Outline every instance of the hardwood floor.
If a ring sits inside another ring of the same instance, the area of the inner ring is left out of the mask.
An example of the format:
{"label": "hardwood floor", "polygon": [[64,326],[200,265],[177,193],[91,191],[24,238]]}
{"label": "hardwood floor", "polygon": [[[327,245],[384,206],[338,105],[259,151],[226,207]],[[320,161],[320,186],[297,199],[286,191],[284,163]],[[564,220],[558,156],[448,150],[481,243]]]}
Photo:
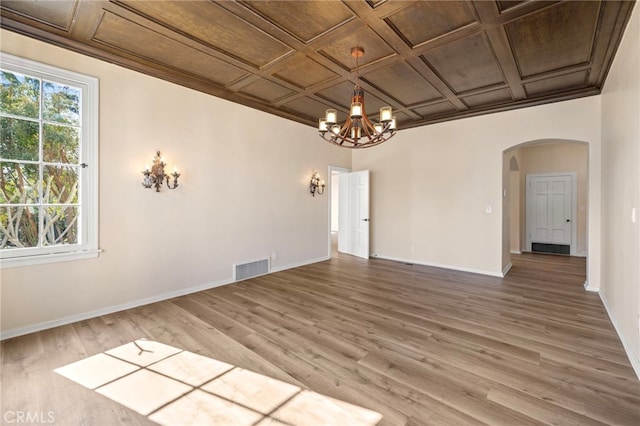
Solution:
{"label": "hardwood floor", "polygon": [[51,411],[57,425],[151,424],[150,419],[56,373],[52,370],[143,337],[238,366],[322,394],[382,413],[381,425],[459,425],[474,424],[507,425],[553,424],[562,425],[640,424],[640,385],[598,296],[584,291],[585,259],[528,254],[513,257],[513,267],[505,279],[374,259],[368,261],[339,254],[331,260],[33,334],[2,342],[2,414],[23,412],[47,414]]}

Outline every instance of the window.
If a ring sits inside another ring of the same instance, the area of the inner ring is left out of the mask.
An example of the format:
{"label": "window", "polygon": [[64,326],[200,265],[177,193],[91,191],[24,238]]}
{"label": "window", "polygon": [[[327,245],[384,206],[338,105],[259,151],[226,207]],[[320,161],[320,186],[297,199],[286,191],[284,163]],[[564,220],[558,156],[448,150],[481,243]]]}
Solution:
{"label": "window", "polygon": [[92,257],[97,257],[98,97],[98,79],[9,55],[0,52],[0,256],[2,267],[8,267]]}

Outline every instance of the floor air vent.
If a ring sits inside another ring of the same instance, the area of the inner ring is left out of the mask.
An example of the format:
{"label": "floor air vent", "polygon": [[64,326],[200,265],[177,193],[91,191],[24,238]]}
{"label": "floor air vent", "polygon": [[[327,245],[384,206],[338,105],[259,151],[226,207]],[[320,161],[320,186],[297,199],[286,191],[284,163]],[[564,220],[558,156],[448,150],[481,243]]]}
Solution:
{"label": "floor air vent", "polygon": [[241,264],[234,264],[234,281],[239,281],[269,273],[269,260],[270,259],[266,258],[255,261]]}
{"label": "floor air vent", "polygon": [[570,255],[570,246],[568,245],[549,244],[537,243],[532,243],[532,252],[545,253],[557,254]]}

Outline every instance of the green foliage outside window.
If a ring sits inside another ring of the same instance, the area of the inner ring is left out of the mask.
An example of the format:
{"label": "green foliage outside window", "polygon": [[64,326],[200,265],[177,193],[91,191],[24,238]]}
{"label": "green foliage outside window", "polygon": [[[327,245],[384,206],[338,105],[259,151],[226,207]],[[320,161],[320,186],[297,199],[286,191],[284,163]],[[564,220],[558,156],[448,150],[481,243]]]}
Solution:
{"label": "green foliage outside window", "polygon": [[81,89],[70,86],[3,70],[0,75],[0,249],[39,247],[78,243],[78,222],[80,215],[79,185],[80,179]]}

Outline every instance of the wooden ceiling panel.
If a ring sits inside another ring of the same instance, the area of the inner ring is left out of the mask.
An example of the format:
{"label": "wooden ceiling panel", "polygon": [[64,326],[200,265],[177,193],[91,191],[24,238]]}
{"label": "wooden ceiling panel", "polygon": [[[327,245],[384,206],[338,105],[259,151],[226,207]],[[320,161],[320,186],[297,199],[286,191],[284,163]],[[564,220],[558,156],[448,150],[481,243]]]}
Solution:
{"label": "wooden ceiling panel", "polygon": [[524,85],[526,91],[529,96],[535,96],[544,95],[556,92],[559,90],[566,90],[568,91],[586,87],[589,73],[586,69],[582,71],[576,72],[543,79],[531,82]]}
{"label": "wooden ceiling panel", "polygon": [[476,21],[475,16],[471,2],[461,1],[418,1],[388,17],[386,21],[410,47],[415,47],[428,41],[447,34]]}
{"label": "wooden ceiling panel", "polygon": [[358,46],[364,47],[365,55],[357,61],[360,67],[369,64],[391,56],[396,52],[367,26],[357,31],[349,34],[345,37],[338,40],[323,47],[319,52],[346,70],[355,71],[356,63],[354,58],[351,54],[351,47]]}
{"label": "wooden ceiling panel", "polygon": [[19,0],[21,1],[9,0],[3,0],[1,3],[3,8],[9,9],[25,17],[65,31],[69,31],[77,4],[77,0],[42,1],[38,2]]}
{"label": "wooden ceiling panel", "polygon": [[295,37],[303,43],[307,43],[354,18],[352,13],[342,2],[312,1],[277,1],[272,0],[260,1],[253,0],[241,2],[246,6]]}
{"label": "wooden ceiling panel", "polygon": [[322,82],[338,76],[334,72],[308,57],[304,57],[303,59],[287,64],[275,73],[275,77],[279,78],[302,89],[305,89]]}
{"label": "wooden ceiling panel", "polygon": [[464,97],[463,100],[464,103],[471,108],[482,107],[489,105],[502,104],[508,103],[513,100],[511,94],[510,90],[507,88],[491,91],[481,93]]}
{"label": "wooden ceiling panel", "polygon": [[[226,85],[244,75],[244,71],[204,53],[185,45],[114,14],[106,12],[103,17],[94,35],[93,40],[110,47],[145,60],[151,60],[159,64],[177,69],[206,78],[218,84]],[[171,55],[166,54],[171,51]]]}
{"label": "wooden ceiling panel", "polygon": [[[365,111],[372,120],[373,121],[377,120],[379,116],[379,109],[390,104],[387,102],[374,95],[371,91],[367,92],[365,90]],[[348,94],[351,95],[351,92]]]}
{"label": "wooden ceiling panel", "polygon": [[498,0],[497,3],[500,12],[503,12],[518,6],[524,3],[528,0]]}
{"label": "wooden ceiling panel", "polygon": [[395,119],[396,117],[397,125],[401,128],[406,127],[406,124],[412,121],[414,119],[408,115],[401,112],[396,112],[395,114],[394,112]]}
{"label": "wooden ceiling panel", "polygon": [[307,97],[302,97],[293,100],[282,105],[282,108],[289,109],[309,116],[310,119],[314,119],[315,123],[317,124],[319,118],[325,116],[325,111],[329,106],[318,101]]}
{"label": "wooden ceiling panel", "polygon": [[449,102],[445,101],[413,109],[416,113],[425,118],[432,117],[442,116],[447,114],[454,113],[458,110]]}
{"label": "wooden ceiling panel", "polygon": [[315,127],[326,108],[334,108],[345,119],[356,78],[356,64],[350,53],[354,46],[364,47],[365,55],[358,60],[360,81],[365,92],[366,108],[374,121],[381,106],[392,105],[401,129],[465,117],[598,94],[603,85],[635,3],[627,0],[551,0],[529,1],[493,0],[446,1],[436,0],[270,0],[186,0],[102,0],[78,1],[0,0],[0,27],[235,102]]}
{"label": "wooden ceiling panel", "polygon": [[[339,105],[345,109],[349,108],[354,87],[354,83],[350,81],[344,81],[337,84],[317,92],[316,95],[330,102],[335,105]],[[365,93],[366,106],[369,107],[368,97]]]}
{"label": "wooden ceiling panel", "polygon": [[441,94],[425,80],[423,76],[410,66],[403,62],[397,62],[387,67],[378,69],[363,76],[363,80],[391,96],[406,106],[430,101],[442,98]]}
{"label": "wooden ceiling panel", "polygon": [[455,41],[422,55],[424,59],[451,88],[454,92],[458,94],[488,86],[504,83],[504,76],[485,37],[481,33]]}
{"label": "wooden ceiling panel", "polygon": [[600,1],[580,1],[560,3],[506,24],[505,28],[517,63],[522,77],[530,76],[577,65],[589,63],[597,25],[600,7]]}
{"label": "wooden ceiling panel", "polygon": [[125,1],[120,3],[134,11],[174,31],[185,34],[199,42],[217,49],[227,55],[239,59],[256,68],[261,68],[292,52],[291,48],[268,34],[258,29],[212,2],[198,1],[170,2],[163,2],[162,7],[157,7],[154,1]]}
{"label": "wooden ceiling panel", "polygon": [[245,93],[270,103],[295,93],[289,89],[266,79],[260,79],[243,87],[239,92]]}
{"label": "wooden ceiling panel", "polygon": [[374,8],[388,1],[389,0],[366,0],[369,5],[373,8]]}

